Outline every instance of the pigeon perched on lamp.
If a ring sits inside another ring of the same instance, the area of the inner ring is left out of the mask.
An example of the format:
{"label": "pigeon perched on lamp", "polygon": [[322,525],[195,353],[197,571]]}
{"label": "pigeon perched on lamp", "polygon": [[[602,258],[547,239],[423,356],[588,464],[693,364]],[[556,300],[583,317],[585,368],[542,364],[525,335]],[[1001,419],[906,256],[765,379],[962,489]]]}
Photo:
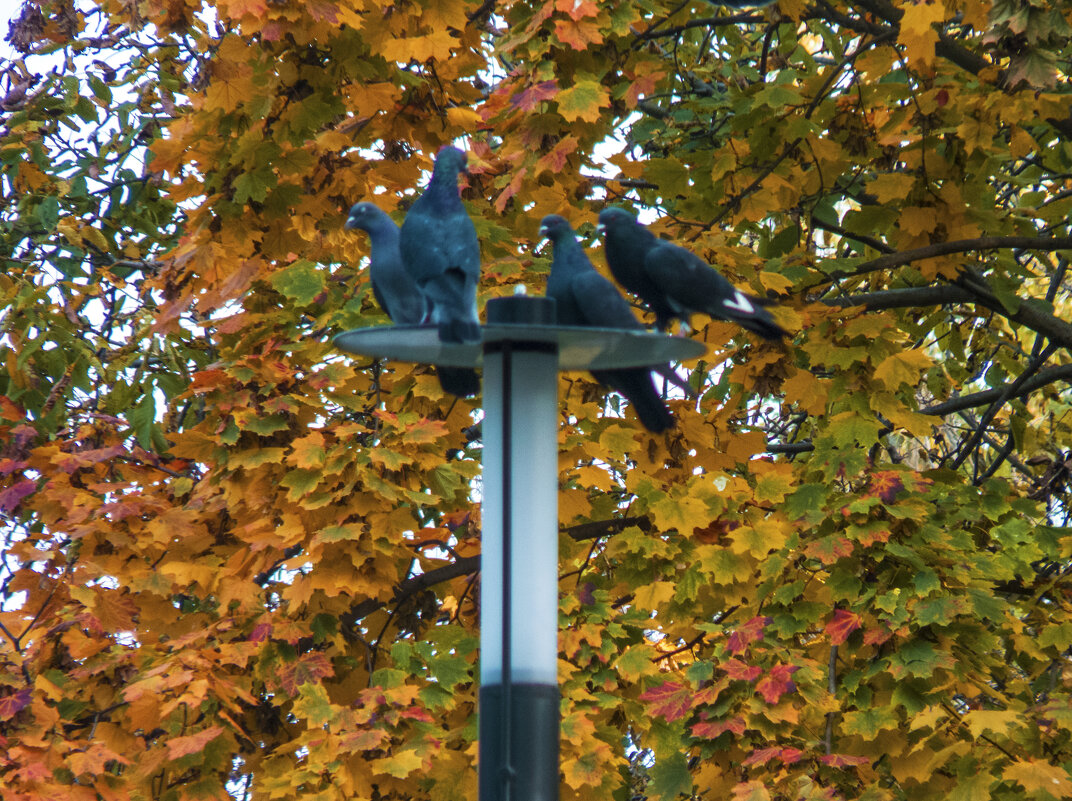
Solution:
{"label": "pigeon perched on lamp", "polygon": [[482,340],[476,305],[476,290],[480,275],[480,249],[475,228],[459,197],[458,174],[467,171],[466,153],[448,145],[441,149],[436,157],[430,182],[408,211],[400,232],[400,252],[403,265],[431,306],[430,321],[438,326],[440,340],[449,343],[473,343]]}
{"label": "pigeon perched on lamp", "polygon": [[692,314],[698,312],[732,322],[769,340],[780,340],[787,334],[759,301],[737,289],[704,260],[682,247],[658,238],[627,211],[619,207],[608,207],[600,212],[598,229],[603,233],[607,263],[616,281],[647,304],[656,315],[656,327],[663,331],[675,317],[687,326]]}
{"label": "pigeon perched on lamp", "polygon": [[[369,270],[374,298],[395,324],[420,325],[431,317],[432,304],[403,266],[399,248],[400,230],[391,217],[373,203],[360,201],[351,208],[345,225],[347,229],[364,231],[368,234],[371,248]],[[436,371],[444,392],[463,397],[479,394],[481,381],[475,371],[468,368],[437,366]]]}
{"label": "pigeon perched on lamp", "polygon": [[[594,269],[568,222],[560,215],[548,215],[541,220],[540,233],[551,240],[553,247],[553,258],[546,294],[556,301],[558,323],[568,325],[631,329],[644,329],[633,314],[628,303],[615,287]],[[591,371],[596,380],[616,391],[629,400],[642,424],[656,434],[674,426],[674,419],[657,392],[649,368],[629,368]]]}

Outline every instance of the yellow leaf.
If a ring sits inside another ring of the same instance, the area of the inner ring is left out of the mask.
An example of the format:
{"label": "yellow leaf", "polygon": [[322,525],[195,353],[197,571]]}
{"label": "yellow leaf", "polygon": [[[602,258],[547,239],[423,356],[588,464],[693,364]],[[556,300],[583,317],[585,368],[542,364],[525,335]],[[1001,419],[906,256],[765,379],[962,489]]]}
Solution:
{"label": "yellow leaf", "polygon": [[932,231],[937,227],[938,219],[933,208],[917,207],[905,207],[901,212],[899,219],[899,227],[908,234],[912,236],[919,236]]}
{"label": "yellow leaf", "polygon": [[474,131],[482,125],[482,117],[470,107],[449,107],[446,112],[448,123],[459,127],[467,131]]}
{"label": "yellow leaf", "polygon": [[974,710],[965,715],[963,719],[973,737],[978,738],[986,732],[1004,733],[1010,726],[1014,726],[1021,722],[1021,715],[1018,711],[1008,710],[1003,711],[993,710]]}
{"label": "yellow leaf", "polygon": [[72,246],[79,247],[82,243],[82,237],[77,228],[70,218],[58,222],[56,228],[68,241]]}
{"label": "yellow leaf", "polygon": [[881,174],[867,184],[867,188],[870,193],[875,195],[879,202],[883,204],[895,201],[904,200],[915,183],[915,178],[911,175],[903,173]]}
{"label": "yellow leaf", "polygon": [[1072,797],[1072,782],[1067,771],[1061,767],[1041,760],[1015,761],[1003,771],[1003,779],[1017,782],[1024,787],[1029,794],[1043,789],[1050,795],[1057,798],[1067,798]]}
{"label": "yellow leaf", "polygon": [[901,22],[898,40],[904,46],[909,62],[914,65],[931,66],[935,59],[935,48],[938,38],[938,34],[933,25],[942,22],[945,17],[945,6],[939,2],[910,2],[903,5],[904,15]]}
{"label": "yellow leaf", "polygon": [[665,581],[658,581],[644,586],[638,587],[635,592],[635,602],[641,609],[655,610],[673,598],[676,587],[675,582]]}
{"label": "yellow leaf", "polygon": [[581,119],[590,122],[598,122],[601,116],[600,107],[609,107],[609,95],[605,88],[596,81],[583,79],[577,81],[574,86],[559,93],[557,97],[558,110],[562,117],[571,122]]}
{"label": "yellow leaf", "polygon": [[874,374],[875,379],[881,382],[891,391],[898,389],[903,383],[912,387],[916,386],[922,378],[922,374],[932,366],[932,361],[928,355],[921,350],[910,350],[896,353],[883,360],[876,368]]}
{"label": "yellow leaf", "polygon": [[783,382],[782,387],[786,400],[809,414],[820,414],[826,409],[827,389],[824,383],[808,370],[799,369],[790,378]]}

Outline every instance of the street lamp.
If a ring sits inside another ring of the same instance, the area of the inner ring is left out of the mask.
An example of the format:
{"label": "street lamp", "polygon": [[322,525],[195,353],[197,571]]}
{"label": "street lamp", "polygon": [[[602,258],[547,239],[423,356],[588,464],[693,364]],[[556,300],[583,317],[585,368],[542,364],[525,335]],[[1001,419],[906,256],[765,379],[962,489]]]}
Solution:
{"label": "street lamp", "polygon": [[374,357],[458,367],[483,367],[483,442],[480,629],[479,801],[556,801],[558,796],[559,698],[557,678],[558,586],[557,441],[558,420],[557,371],[646,367],[699,356],[706,351],[700,342],[637,330],[557,326],[553,299],[517,295],[489,300],[480,344],[440,343],[435,326],[389,326],[349,331],[334,338],[335,345],[344,351]]}

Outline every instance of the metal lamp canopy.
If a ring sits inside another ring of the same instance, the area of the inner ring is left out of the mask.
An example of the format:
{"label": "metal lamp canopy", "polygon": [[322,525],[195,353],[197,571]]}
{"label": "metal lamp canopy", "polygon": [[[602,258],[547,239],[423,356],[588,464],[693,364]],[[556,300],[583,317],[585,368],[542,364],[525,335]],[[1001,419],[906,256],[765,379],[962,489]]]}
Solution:
{"label": "metal lamp canopy", "polygon": [[463,344],[441,343],[435,325],[393,325],[351,330],[334,337],[334,345],[345,352],[397,361],[440,365],[452,367],[480,367],[483,363],[483,350],[486,343],[502,341],[516,341],[557,343],[559,370],[600,370],[641,367],[701,357],[706,351],[705,344],[688,339],[643,331],[544,324],[533,325],[502,323],[490,323],[481,327],[483,338],[481,343]]}

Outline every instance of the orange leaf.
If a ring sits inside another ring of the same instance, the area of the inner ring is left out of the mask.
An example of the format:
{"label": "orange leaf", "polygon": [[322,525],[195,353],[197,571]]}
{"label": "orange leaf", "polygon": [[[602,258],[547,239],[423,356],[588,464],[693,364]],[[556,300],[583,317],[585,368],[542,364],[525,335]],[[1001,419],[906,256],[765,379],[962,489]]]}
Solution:
{"label": "orange leaf", "polygon": [[568,45],[575,50],[585,50],[590,44],[603,42],[602,33],[594,22],[586,20],[581,21],[559,20],[555,22],[555,35],[564,44]]}
{"label": "orange leaf", "polygon": [[599,7],[590,0],[556,0],[555,4],[555,8],[559,11],[566,13],[574,20],[579,20],[585,17],[592,16],[596,16],[599,12]]}
{"label": "orange leaf", "polygon": [[223,727],[216,725],[205,729],[193,735],[176,737],[166,741],[169,756],[172,760],[202,752],[206,745],[224,732]]}

